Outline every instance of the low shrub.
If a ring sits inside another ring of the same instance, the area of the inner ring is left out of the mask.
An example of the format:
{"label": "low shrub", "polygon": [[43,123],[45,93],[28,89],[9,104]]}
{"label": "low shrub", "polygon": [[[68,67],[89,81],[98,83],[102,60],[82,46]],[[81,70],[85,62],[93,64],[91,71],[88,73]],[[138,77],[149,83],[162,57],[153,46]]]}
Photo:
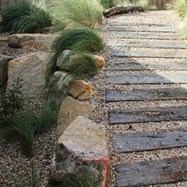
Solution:
{"label": "low shrub", "polygon": [[34,3],[29,2],[29,0],[21,0],[16,3],[8,6],[3,10],[1,14],[3,18],[3,20],[0,25],[1,31],[4,32],[21,33],[29,33],[42,32],[48,27],[52,26],[52,18],[49,13],[33,4]]}
{"label": "low shrub", "polygon": [[98,24],[101,24],[102,22],[102,13],[103,9],[100,3],[99,4],[99,0],[66,0],[60,1],[58,0],[52,11],[54,16],[56,19],[65,20],[69,23],[70,22],[71,24],[74,23],[92,27],[94,27]]}

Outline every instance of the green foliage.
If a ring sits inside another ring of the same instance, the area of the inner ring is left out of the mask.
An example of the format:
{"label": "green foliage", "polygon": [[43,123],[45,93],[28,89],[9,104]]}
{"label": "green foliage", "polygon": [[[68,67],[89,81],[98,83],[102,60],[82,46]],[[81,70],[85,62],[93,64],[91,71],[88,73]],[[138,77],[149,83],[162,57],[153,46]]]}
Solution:
{"label": "green foliage", "polygon": [[9,31],[13,33],[26,33],[43,32],[43,28],[44,29],[51,26],[52,24],[52,17],[47,12],[33,4],[28,1],[30,0],[21,0],[16,3],[8,6],[3,10],[1,14],[3,18],[3,20],[0,25],[2,33],[3,32],[9,32]]}
{"label": "green foliage", "polygon": [[57,37],[53,45],[53,51],[59,54],[63,51],[67,49],[73,50],[86,51],[91,51],[89,52],[96,51],[101,51],[104,47],[104,45],[102,39],[97,31],[91,28],[87,27],[79,27],[77,28],[71,28],[63,31],[61,35],[62,36]]}
{"label": "green foliage", "polygon": [[52,11],[55,18],[58,19],[62,20],[66,20],[66,22],[74,23],[88,26],[93,27],[94,27],[98,24],[101,24],[102,22],[102,11],[103,11],[102,7],[99,2],[99,0],[64,0],[62,1],[58,0]]}
{"label": "green foliage", "polygon": [[173,2],[171,4],[171,8],[175,10],[183,20],[184,16],[185,17],[187,10],[187,0],[173,0]]}
{"label": "green foliage", "polygon": [[50,103],[51,102],[47,102],[43,105],[41,113],[37,114],[32,108],[30,108],[21,112],[14,118],[11,126],[8,130],[8,134],[17,134],[21,139],[24,145],[25,151],[28,156],[32,156],[33,150],[33,145],[34,139],[36,134],[40,134],[44,132],[50,127],[51,127],[56,119],[57,115],[57,110],[58,108]]}
{"label": "green foliage", "polygon": [[156,5],[151,5],[149,2],[149,0],[139,0],[137,3],[137,5],[142,7],[146,10],[156,10],[157,9]]}
{"label": "green foliage", "polygon": [[28,109],[28,110],[21,113],[13,120],[12,129],[11,128],[12,133],[16,133],[21,139],[24,145],[24,147],[25,151],[28,156],[32,156],[33,152],[33,146],[35,131],[37,123],[37,117],[35,113],[34,113],[32,109]]}
{"label": "green foliage", "polygon": [[59,57],[63,51],[69,49],[75,51],[79,51],[83,52],[86,51],[90,52],[95,51],[101,51],[104,47],[103,41],[102,40],[98,32],[91,28],[87,27],[80,27],[78,28],[74,28],[68,29],[62,32],[61,36],[56,39],[53,45],[53,49],[54,53],[53,55],[47,71],[46,78],[46,82],[48,83],[50,79],[54,72],[58,70],[58,68],[56,65],[56,63]]}
{"label": "green foliage", "polygon": [[105,9],[114,7],[115,5],[115,4],[114,0],[100,0],[100,2]]}
{"label": "green foliage", "polygon": [[95,74],[99,73],[98,72],[98,69],[96,65],[96,62],[92,55],[88,53],[77,53],[78,58],[74,60],[70,67],[70,71],[69,72],[72,76],[76,78],[81,76],[82,75],[86,73]]}
{"label": "green foliage", "polygon": [[21,81],[21,79],[18,79],[16,83],[9,88],[5,94],[4,92],[1,96],[0,94],[0,116],[1,123],[0,128],[8,126],[11,122],[16,113],[24,108],[24,102],[23,95],[21,91],[22,86]]}
{"label": "green foliage", "polygon": [[51,101],[47,101],[43,104],[42,111],[37,113],[30,106],[24,102],[23,95],[21,91],[22,86],[21,81],[19,78],[16,83],[17,84],[12,85],[10,89],[8,89],[7,93],[0,97],[0,123],[4,133],[6,137],[14,135],[20,138],[22,143],[24,144],[24,148],[27,155],[31,156],[33,152],[33,145],[34,139],[36,134],[40,134],[44,132],[50,127],[51,127],[56,119],[57,115],[57,112],[59,108],[59,103],[57,104],[53,102],[53,104]]}
{"label": "green foliage", "polygon": [[44,105],[43,105],[41,114],[38,117],[36,123],[36,133],[40,134],[44,132],[49,128],[51,127],[51,126],[55,121],[57,117],[57,113],[59,106],[55,105],[52,103],[48,101],[49,102],[44,103]]}

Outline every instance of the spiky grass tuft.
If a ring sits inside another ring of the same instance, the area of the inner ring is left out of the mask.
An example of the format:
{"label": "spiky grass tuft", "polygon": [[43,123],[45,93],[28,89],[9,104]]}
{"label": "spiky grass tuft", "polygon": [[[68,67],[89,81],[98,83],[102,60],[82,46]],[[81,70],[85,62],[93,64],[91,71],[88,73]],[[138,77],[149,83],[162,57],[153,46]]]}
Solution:
{"label": "spiky grass tuft", "polygon": [[37,118],[36,114],[34,113],[32,109],[28,109],[28,110],[22,113],[14,119],[13,124],[11,128],[11,131],[14,132],[21,138],[24,145],[25,151],[27,156],[32,156],[33,152],[33,146],[35,133]]}
{"label": "spiky grass tuft", "polygon": [[9,5],[7,8],[2,11],[2,14],[3,20],[0,25],[2,33],[3,32],[9,32],[9,31],[13,33],[26,33],[43,32],[44,28],[52,26],[52,17],[47,12],[26,0],[21,0],[17,2],[17,3]]}
{"label": "spiky grass tuft", "polygon": [[179,15],[182,19],[186,16],[187,10],[187,0],[173,0],[173,2],[171,4],[171,8],[175,10]]}
{"label": "spiky grass tuft", "polygon": [[98,24],[101,24],[102,22],[102,15],[103,9],[100,3],[99,4],[99,0],[65,0],[61,1],[58,1],[58,2],[54,8],[53,11],[54,16],[59,19],[59,18],[62,20],[66,20],[66,22],[76,23],[87,26],[94,27]]}
{"label": "spiky grass tuft", "polygon": [[97,31],[91,28],[87,27],[80,27],[78,28],[73,28],[65,30],[61,35],[61,36],[56,39],[53,45],[53,49],[54,53],[50,62],[46,75],[46,82],[48,83],[50,79],[54,72],[58,70],[58,68],[56,65],[58,59],[62,52],[67,49],[75,51],[79,51],[83,52],[86,51],[90,52],[101,51],[104,47],[103,41],[101,37]]}
{"label": "spiky grass tuft", "polygon": [[114,7],[116,4],[114,1],[115,0],[100,0],[101,5],[102,3],[103,8],[105,8],[105,9]]}
{"label": "spiky grass tuft", "polygon": [[[84,74],[97,74],[98,72],[98,70],[95,59],[93,57],[91,54],[84,52],[78,52],[74,51],[69,54],[69,58],[71,58],[71,56],[75,56],[77,57],[73,59],[69,67],[69,71],[70,75],[71,75],[75,78],[77,78],[83,75]],[[71,62],[70,61],[67,57],[64,63],[63,61],[64,64]]]}

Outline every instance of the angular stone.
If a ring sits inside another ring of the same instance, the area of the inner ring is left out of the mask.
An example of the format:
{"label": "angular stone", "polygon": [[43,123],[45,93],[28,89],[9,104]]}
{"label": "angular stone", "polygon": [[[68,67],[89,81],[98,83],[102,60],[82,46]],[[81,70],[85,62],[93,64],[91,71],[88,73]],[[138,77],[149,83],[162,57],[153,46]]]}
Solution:
{"label": "angular stone", "polygon": [[[53,161],[52,169],[52,173],[50,183],[58,183],[62,187],[65,180],[65,177],[75,175],[78,179],[81,175],[88,181],[90,177],[95,182],[93,186],[106,187],[109,174],[109,157],[107,145],[107,140],[105,135],[105,131],[101,126],[90,120],[82,116],[78,116],[69,126],[58,140],[57,151]],[[79,180],[83,183],[84,181]]]}
{"label": "angular stone", "polygon": [[69,94],[75,98],[76,98],[80,100],[84,100],[91,99],[93,95],[93,90],[92,85],[91,85],[88,83],[82,80],[78,80],[74,82],[71,86],[69,90]]}
{"label": "angular stone", "polygon": [[57,131],[61,133],[63,133],[66,128],[67,128],[69,124],[79,116],[89,117],[92,112],[95,108],[95,106],[86,102],[81,102],[69,96],[65,99],[63,101],[60,108],[57,121]]}
{"label": "angular stone", "polygon": [[96,59],[96,64],[98,68],[101,68],[106,66],[106,63],[103,57],[96,55],[94,55],[95,61]]}
{"label": "angular stone", "polygon": [[45,81],[45,76],[47,65],[49,58],[49,53],[37,52],[36,53],[32,53],[27,56],[22,56],[24,57],[17,58],[9,62],[8,69],[8,75],[7,88],[9,88],[12,84],[16,83],[17,79],[19,78],[24,81],[22,81],[23,86],[21,90],[23,93],[25,97],[33,97],[37,95],[41,94],[44,89]]}
{"label": "angular stone", "polygon": [[0,92],[3,91],[7,90],[6,89],[6,84],[8,77],[7,72],[8,66],[8,62],[13,59],[13,57],[7,56],[0,54]]}
{"label": "angular stone", "polygon": [[58,35],[46,34],[14,34],[10,36],[9,37],[8,41],[9,47],[16,48],[26,47],[39,49],[40,50],[49,49],[47,50],[51,49],[52,44],[55,39],[57,36]]}

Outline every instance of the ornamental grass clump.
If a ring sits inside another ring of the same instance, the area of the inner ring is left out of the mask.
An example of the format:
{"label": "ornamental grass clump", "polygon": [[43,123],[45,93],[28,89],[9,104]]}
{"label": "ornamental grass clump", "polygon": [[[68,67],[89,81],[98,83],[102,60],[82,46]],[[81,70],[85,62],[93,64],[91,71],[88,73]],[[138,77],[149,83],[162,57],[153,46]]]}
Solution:
{"label": "ornamental grass clump", "polygon": [[16,3],[8,6],[1,12],[3,19],[3,20],[0,25],[1,31],[3,32],[22,33],[31,33],[42,32],[47,28],[51,26],[52,26],[52,18],[49,13],[44,10],[43,9],[38,7],[34,4],[30,2],[28,1],[30,0],[21,0]]}
{"label": "ornamental grass clump", "polygon": [[105,7],[105,9],[114,7],[116,4],[114,0],[100,0],[100,2],[103,7],[104,9]]}
{"label": "ornamental grass clump", "polygon": [[66,20],[67,23],[74,24],[78,24],[86,26],[94,27],[97,25],[102,23],[102,14],[103,10],[102,6],[99,1],[100,0],[65,0],[61,1],[57,1],[56,6],[54,6],[53,11],[52,10],[54,17],[55,17],[62,20]]}
{"label": "ornamental grass clump", "polygon": [[[64,50],[69,50],[74,51],[71,55],[76,52],[96,52],[101,51],[104,47],[103,41],[101,37],[97,31],[89,27],[85,27],[74,28],[68,29],[63,31],[60,37],[58,37],[55,41],[53,45],[53,55],[51,60],[47,71],[46,78],[47,83],[49,82],[50,78],[53,74],[54,72],[58,70],[58,68],[56,64],[58,59]],[[88,55],[82,55],[84,56],[80,57],[88,60]],[[90,62],[92,58],[89,58]],[[84,62],[86,61],[85,59]]]}
{"label": "ornamental grass clump", "polygon": [[171,4],[171,8],[175,10],[182,19],[184,18],[187,12],[187,0],[173,0],[173,2]]}

